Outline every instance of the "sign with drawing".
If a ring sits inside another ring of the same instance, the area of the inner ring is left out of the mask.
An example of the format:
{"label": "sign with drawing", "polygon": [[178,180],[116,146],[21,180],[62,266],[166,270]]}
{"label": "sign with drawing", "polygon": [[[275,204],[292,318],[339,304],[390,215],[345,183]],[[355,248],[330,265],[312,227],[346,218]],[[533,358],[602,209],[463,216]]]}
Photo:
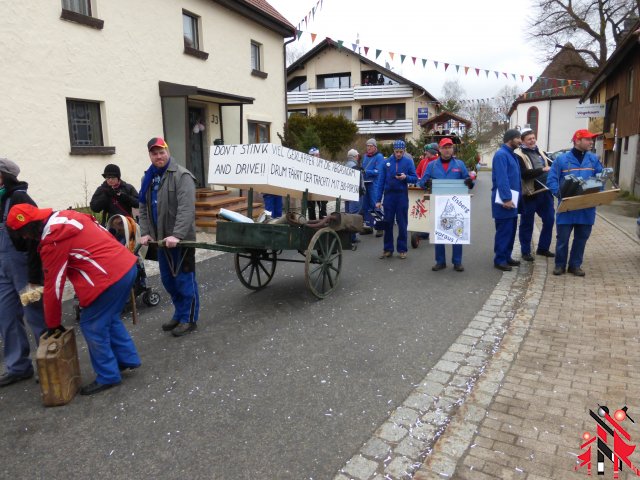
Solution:
{"label": "sign with drawing", "polygon": [[470,223],[471,217],[470,210],[470,195],[435,195],[434,208],[434,233],[431,237],[432,243],[441,244],[470,244]]}

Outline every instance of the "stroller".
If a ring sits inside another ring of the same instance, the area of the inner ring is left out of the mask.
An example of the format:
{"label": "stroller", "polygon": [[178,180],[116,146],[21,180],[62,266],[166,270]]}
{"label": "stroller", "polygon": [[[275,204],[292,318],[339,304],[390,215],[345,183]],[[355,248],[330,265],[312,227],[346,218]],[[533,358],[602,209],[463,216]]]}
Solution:
{"label": "stroller", "polygon": [[[132,218],[117,214],[109,218],[105,228],[122,244],[135,254],[137,258],[136,268],[137,273],[133,288],[134,297],[142,296],[143,303],[148,306],[157,306],[160,302],[160,295],[147,285],[147,277],[144,262],[144,256],[146,249],[143,250],[139,242],[140,235],[138,226]],[[80,317],[80,308],[77,297],[74,297],[74,310],[77,321]]]}

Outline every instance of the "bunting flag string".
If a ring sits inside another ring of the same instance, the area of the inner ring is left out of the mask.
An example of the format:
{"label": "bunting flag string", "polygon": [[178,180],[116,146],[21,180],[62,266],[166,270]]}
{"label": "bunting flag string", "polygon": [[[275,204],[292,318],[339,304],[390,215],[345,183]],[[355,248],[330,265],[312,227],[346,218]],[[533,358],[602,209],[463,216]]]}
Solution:
{"label": "bunting flag string", "polygon": [[[455,65],[456,73],[461,74],[460,69],[461,66],[465,76],[468,75],[469,70],[474,70],[478,78],[483,70],[487,79],[492,70],[497,80],[501,75],[508,80],[510,76],[512,80],[517,81],[518,77],[523,84],[527,78],[532,84],[536,81],[543,82],[545,89],[550,83],[553,88],[571,87],[586,88],[589,86],[589,81],[584,80],[552,78],[493,70],[441,61],[442,60],[431,60],[436,70],[442,65],[445,73],[450,65]],[[375,51],[375,61],[385,52],[393,62],[397,53],[400,57],[400,64],[404,64],[404,62],[409,55],[402,53],[394,52],[368,46],[363,46],[364,56],[367,57],[370,51]],[[351,43],[354,52],[361,54],[359,44],[357,43]],[[306,32],[310,34],[312,45],[316,41],[318,34],[316,33]],[[425,58],[421,58],[422,67],[427,68],[429,60]],[[322,0],[318,0],[315,9],[316,14],[322,6]],[[296,35],[299,41],[304,32],[298,29]],[[343,48],[344,40],[336,40],[339,48]],[[410,57],[414,66],[418,57],[414,56]],[[313,16],[313,12],[310,13],[304,20],[305,24],[308,17]]]}
{"label": "bunting flag string", "polygon": [[[308,28],[308,24],[311,20],[315,20],[315,14],[321,10],[323,4],[323,0],[317,0],[314,6],[310,9],[308,14],[298,23],[297,28],[297,32],[301,30],[303,21],[307,29]],[[300,36],[299,34],[297,40],[300,40]]]}

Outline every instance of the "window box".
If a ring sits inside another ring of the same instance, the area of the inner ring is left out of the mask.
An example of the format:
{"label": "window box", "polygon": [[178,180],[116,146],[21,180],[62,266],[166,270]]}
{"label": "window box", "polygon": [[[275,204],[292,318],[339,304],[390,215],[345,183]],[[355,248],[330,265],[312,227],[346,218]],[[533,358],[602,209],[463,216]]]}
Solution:
{"label": "window box", "polygon": [[71,155],[111,155],[115,154],[115,147],[111,146],[72,146],[70,152]]}
{"label": "window box", "polygon": [[251,74],[252,75],[264,79],[268,77],[268,73],[260,71],[261,70],[252,69]]}
{"label": "window box", "polygon": [[184,52],[185,54],[193,56],[202,60],[207,60],[209,55],[209,53],[199,50],[193,48],[185,44],[184,47]]}
{"label": "window box", "polygon": [[103,20],[69,10],[63,8],[61,14],[60,18],[64,20],[70,21],[96,29],[100,30],[103,29],[104,24]]}

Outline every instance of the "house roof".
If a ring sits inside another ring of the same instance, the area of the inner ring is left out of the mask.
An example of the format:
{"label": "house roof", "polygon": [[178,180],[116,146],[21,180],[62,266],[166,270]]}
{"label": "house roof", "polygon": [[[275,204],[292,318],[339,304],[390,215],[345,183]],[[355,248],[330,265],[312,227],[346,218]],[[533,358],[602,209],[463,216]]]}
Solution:
{"label": "house roof", "polygon": [[524,103],[561,98],[578,98],[585,92],[585,82],[589,82],[594,76],[586,62],[575,50],[571,43],[567,43],[554,57],[541,74],[528,90],[517,98],[511,106],[507,115],[510,116],[520,103]]}
{"label": "house roof", "polygon": [[627,35],[620,43],[602,67],[596,73],[588,89],[585,91],[580,100],[581,103],[587,100],[600,86],[607,78],[626,58],[632,50],[640,44],[640,20],[638,20]]}
{"label": "house roof", "polygon": [[455,120],[465,124],[467,128],[471,126],[471,121],[464,118],[451,112],[444,111],[422,123],[421,125],[424,129],[430,125],[438,123],[443,123],[449,120]]}
{"label": "house roof", "polygon": [[437,99],[430,94],[425,88],[403,77],[367,58],[350,49],[341,46],[330,38],[326,38],[305,54],[290,65],[287,69],[287,75],[291,74],[296,70],[302,67],[307,62],[322,51],[328,48],[334,48],[339,50],[343,49],[357,58],[364,63],[369,65],[387,77],[393,79],[399,83],[409,85],[416,89],[423,91],[429,99],[436,101]]}
{"label": "house roof", "polygon": [[265,0],[213,0],[218,3],[238,13],[259,23],[268,28],[281,34],[286,37],[295,36],[295,27],[281,14]]}

